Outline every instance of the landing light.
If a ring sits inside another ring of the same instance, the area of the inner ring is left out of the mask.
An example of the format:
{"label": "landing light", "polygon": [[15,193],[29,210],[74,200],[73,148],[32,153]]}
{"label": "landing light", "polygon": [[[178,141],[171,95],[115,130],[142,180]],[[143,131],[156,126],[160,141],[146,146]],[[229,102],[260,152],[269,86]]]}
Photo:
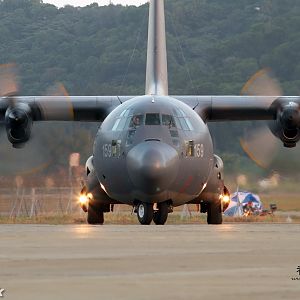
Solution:
{"label": "landing light", "polygon": [[222,206],[222,210],[223,212],[229,207],[230,203],[231,200],[229,195],[227,194],[223,194],[225,195],[220,195],[221,204]]}
{"label": "landing light", "polygon": [[82,205],[87,205],[89,201],[89,200],[93,200],[93,194],[91,193],[87,193],[89,194],[81,194],[79,198],[79,203]]}
{"label": "landing light", "polygon": [[230,198],[229,195],[225,195],[227,194],[223,195],[220,195],[219,199],[224,203],[226,204],[230,202]]}
{"label": "landing light", "polygon": [[83,206],[88,204],[88,201],[89,199],[87,195],[80,195],[79,200],[81,206]]}
{"label": "landing light", "polygon": [[224,203],[229,203],[230,201],[230,197],[228,195],[224,195],[222,198],[224,199],[222,199]]}

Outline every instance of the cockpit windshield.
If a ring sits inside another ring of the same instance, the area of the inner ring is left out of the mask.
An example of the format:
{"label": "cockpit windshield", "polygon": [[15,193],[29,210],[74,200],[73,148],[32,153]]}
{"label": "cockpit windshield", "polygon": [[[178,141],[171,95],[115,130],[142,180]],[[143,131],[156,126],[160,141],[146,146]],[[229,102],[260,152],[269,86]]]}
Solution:
{"label": "cockpit windshield", "polygon": [[136,128],[144,124],[144,115],[134,115],[133,118],[132,116],[129,124],[129,128]]}
{"label": "cockpit windshield", "polygon": [[146,120],[145,125],[161,125],[160,114],[156,113],[149,113],[151,114],[146,114]]}
{"label": "cockpit windshield", "polygon": [[128,129],[130,130],[139,128],[141,126],[159,126],[161,125],[166,126],[171,129],[180,129],[186,131],[192,131],[193,127],[189,119],[182,110],[178,109],[173,109],[174,114],[147,113],[146,114],[140,113],[132,114],[130,110],[126,110],[116,119],[111,131],[120,131]]}
{"label": "cockpit windshield", "polygon": [[162,125],[167,126],[170,128],[175,128],[176,126],[173,116],[169,115],[167,115],[163,114],[162,117]]}

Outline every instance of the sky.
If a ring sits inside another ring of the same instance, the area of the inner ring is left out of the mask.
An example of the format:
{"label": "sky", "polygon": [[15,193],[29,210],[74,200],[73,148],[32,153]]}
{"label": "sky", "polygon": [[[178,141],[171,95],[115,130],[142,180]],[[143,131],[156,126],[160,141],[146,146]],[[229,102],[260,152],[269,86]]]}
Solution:
{"label": "sky", "polygon": [[[68,4],[74,6],[85,6],[96,2],[100,5],[108,5],[110,2],[110,0],[45,0],[42,2],[46,3],[50,3],[55,5],[58,7],[63,7],[63,6]],[[149,1],[147,0],[112,0],[111,2],[115,4],[130,5],[134,5],[138,6],[147,2]]]}

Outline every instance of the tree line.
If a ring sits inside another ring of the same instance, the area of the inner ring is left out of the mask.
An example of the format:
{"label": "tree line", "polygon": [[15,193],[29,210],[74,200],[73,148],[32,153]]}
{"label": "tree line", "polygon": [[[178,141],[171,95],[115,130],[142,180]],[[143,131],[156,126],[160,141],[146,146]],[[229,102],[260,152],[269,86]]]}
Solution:
{"label": "tree line", "polygon": [[[138,7],[114,5],[102,6],[94,4],[81,8],[68,5],[61,9],[39,0],[0,0],[0,64],[15,62],[19,68],[22,95],[42,95],[56,82],[62,82],[71,95],[138,95],[144,93],[147,35],[147,23],[148,5]],[[298,95],[300,82],[300,2],[296,0],[196,0],[187,1],[175,0],[166,0],[166,13],[170,94],[197,94],[202,95],[239,94],[243,86],[254,73],[263,68],[269,67],[280,81],[285,94]],[[84,160],[91,153],[93,137],[98,126],[81,125],[61,125],[57,127],[52,125],[42,143],[51,150],[56,165],[66,165],[68,153],[76,151],[81,152]],[[239,138],[252,123],[234,124],[227,123],[223,125],[215,124],[211,125],[217,153],[223,155],[230,171],[247,167],[253,170],[253,166],[243,153],[239,145]],[[0,152],[0,157],[5,157],[9,146],[5,144]],[[65,134],[57,142],[57,136],[53,132]],[[79,133],[69,134],[75,126]],[[85,137],[82,143],[78,140],[78,135]]]}

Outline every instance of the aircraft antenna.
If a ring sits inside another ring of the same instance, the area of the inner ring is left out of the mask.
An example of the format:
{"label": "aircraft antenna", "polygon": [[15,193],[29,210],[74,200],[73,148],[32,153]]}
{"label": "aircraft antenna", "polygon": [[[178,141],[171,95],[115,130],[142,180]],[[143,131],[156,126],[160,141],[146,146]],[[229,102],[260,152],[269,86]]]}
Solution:
{"label": "aircraft antenna", "polygon": [[181,54],[186,71],[191,84],[192,88],[193,89],[195,94],[197,94],[197,90],[194,84],[188,64],[185,56],[184,53],[181,41],[180,40],[179,35],[177,31],[174,19],[173,14],[171,14],[171,19],[174,30],[174,31],[176,38],[177,43]]}
{"label": "aircraft antenna", "polygon": [[142,26],[139,26],[139,29],[136,38],[135,44],[130,58],[126,69],[124,73],[122,78],[122,82],[119,90],[119,94],[121,94],[124,84],[128,75],[129,69],[131,65],[135,55],[138,45],[142,31],[142,30],[144,27],[145,22],[146,18],[145,17],[147,13],[147,10],[145,13],[145,16],[143,17]]}

